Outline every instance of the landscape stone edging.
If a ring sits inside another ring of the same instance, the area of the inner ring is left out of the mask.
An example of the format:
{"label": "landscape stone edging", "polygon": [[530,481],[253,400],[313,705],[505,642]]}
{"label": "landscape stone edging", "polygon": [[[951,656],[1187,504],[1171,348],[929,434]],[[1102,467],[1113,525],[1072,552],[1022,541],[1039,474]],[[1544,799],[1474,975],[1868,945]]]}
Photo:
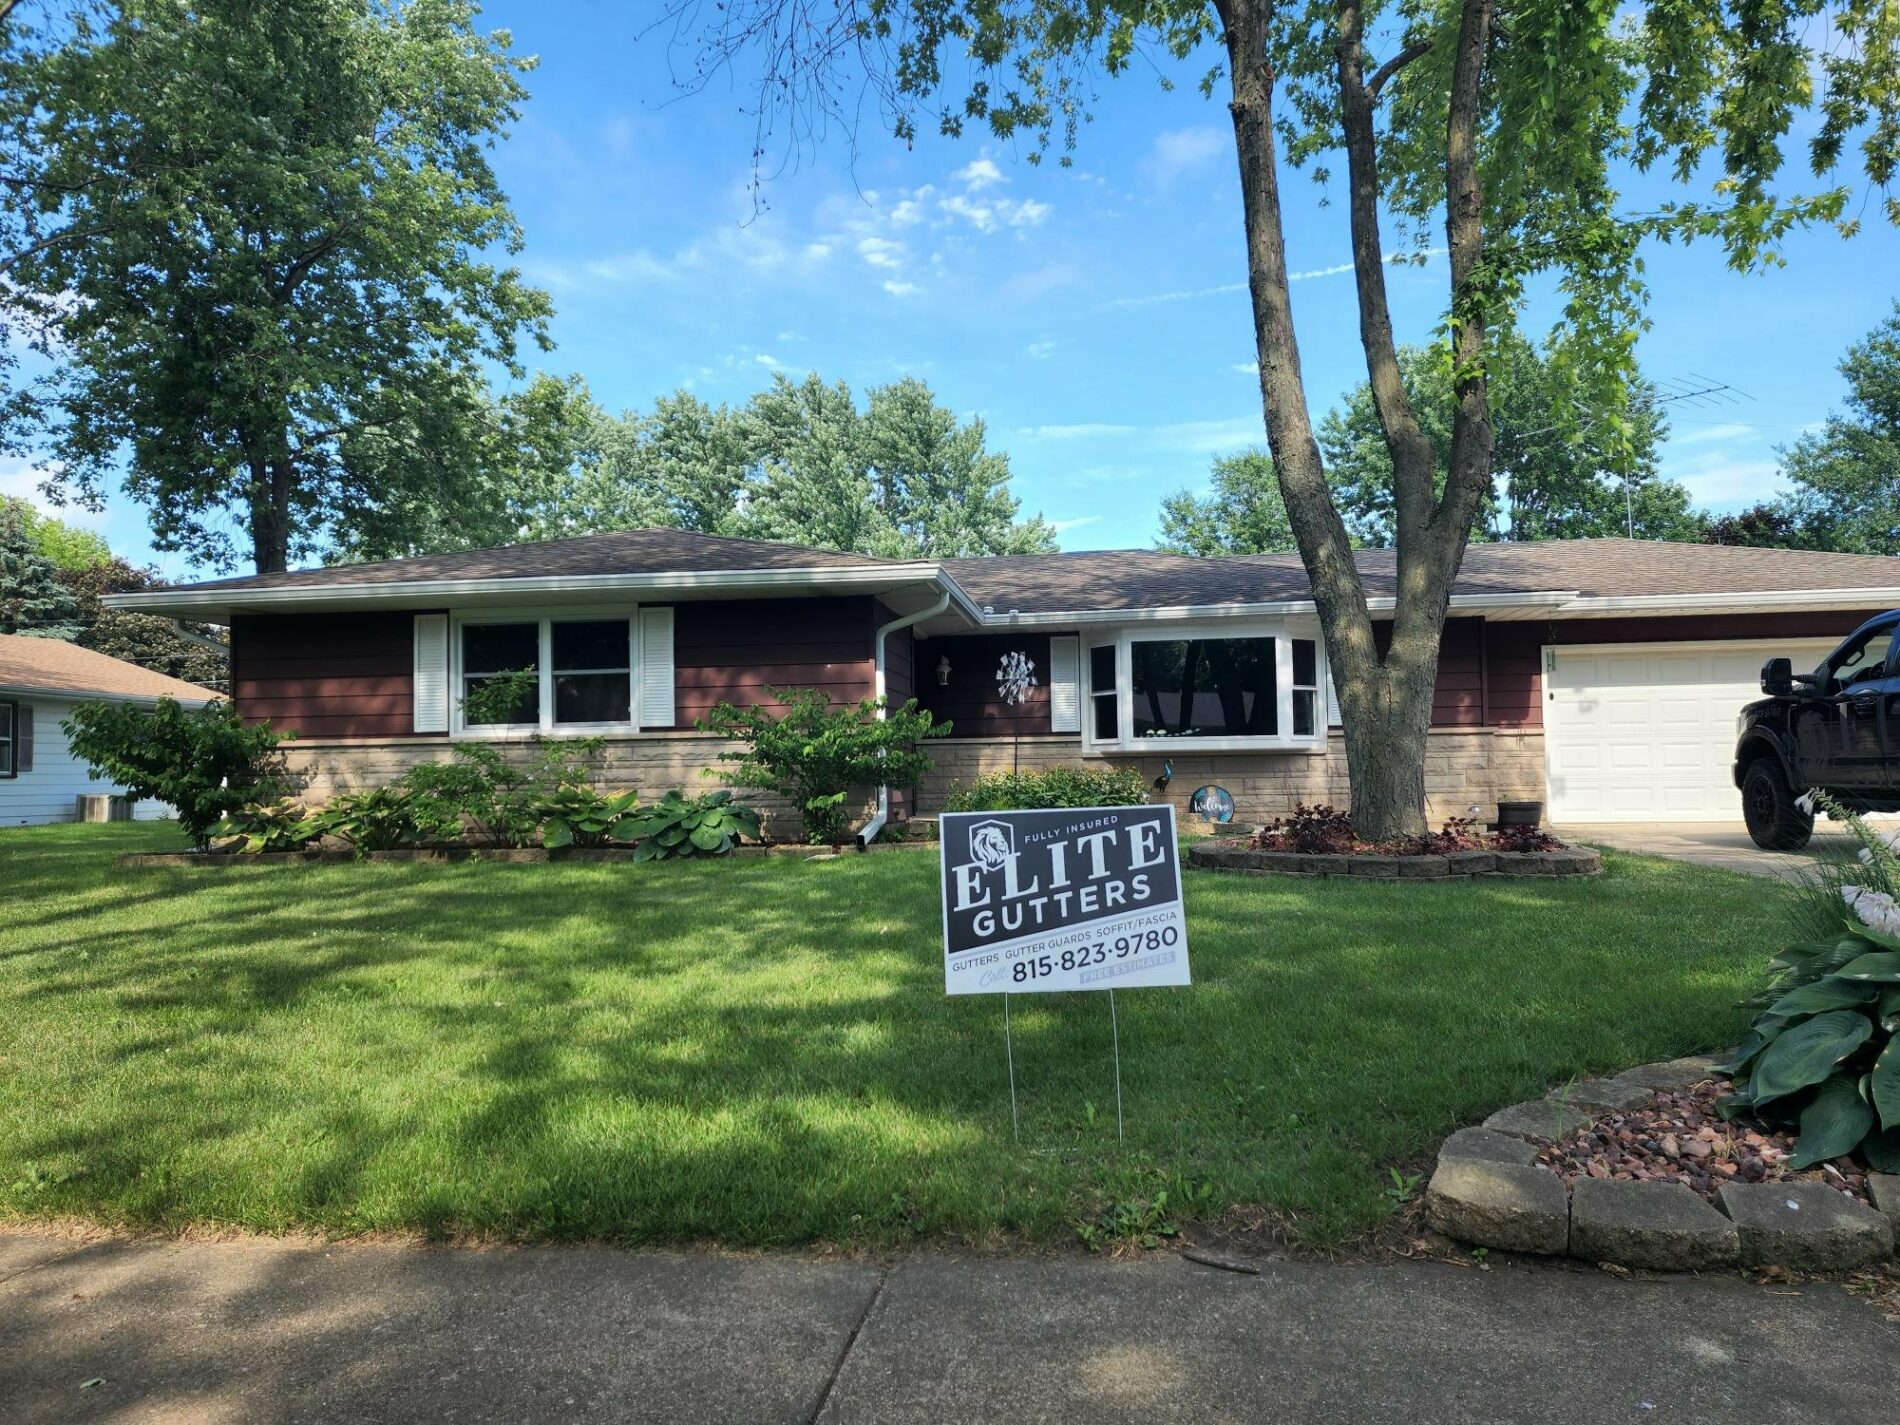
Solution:
{"label": "landscape stone edging", "polygon": [[1388,880],[1452,880],[1496,877],[1593,876],[1602,872],[1601,854],[1590,848],[1566,845],[1561,850],[1542,852],[1459,851],[1440,855],[1324,854],[1256,850],[1236,839],[1217,839],[1188,846],[1188,864],[1205,869],[1253,874],[1316,878],[1359,877]]}
{"label": "landscape stone edging", "polygon": [[[306,850],[255,854],[187,851],[122,853],[113,858],[116,865],[128,867],[189,866],[205,868],[251,865],[317,864],[344,864],[358,861],[383,862],[457,862],[478,860],[495,863],[632,862],[635,847],[573,847],[550,850],[542,847],[459,847],[404,848],[358,854],[349,850]],[[838,848],[787,843],[733,847],[725,856],[743,858],[800,855],[812,859],[859,854],[860,847]],[[892,841],[881,841],[861,850],[879,852],[932,850],[935,843]]]}
{"label": "landscape stone edging", "polygon": [[1545,1098],[1502,1108],[1479,1127],[1458,1130],[1443,1143],[1424,1203],[1426,1220],[1435,1231],[1478,1246],[1657,1270],[1695,1270],[1725,1266],[1780,1266],[1809,1271],[1844,1270],[1890,1255],[1900,1232],[1900,1176],[1871,1174],[1872,1208],[1823,1183],[1724,1183],[1713,1206],[1683,1184],[1582,1178],[1568,1190],[1560,1177],[1534,1164],[1533,1137],[1560,1137],[1603,1112],[1636,1106],[1650,1091],[1684,1088],[1714,1073],[1719,1058],[1692,1055],[1557,1089]]}

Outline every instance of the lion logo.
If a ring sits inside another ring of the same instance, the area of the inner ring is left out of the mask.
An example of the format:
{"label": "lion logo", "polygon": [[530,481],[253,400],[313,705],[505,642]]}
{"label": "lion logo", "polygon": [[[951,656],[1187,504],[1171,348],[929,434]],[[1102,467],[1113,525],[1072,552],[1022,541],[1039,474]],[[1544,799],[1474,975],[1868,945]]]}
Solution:
{"label": "lion logo", "polygon": [[998,822],[986,822],[972,828],[970,834],[970,850],[974,861],[988,871],[993,872],[1000,870],[1013,853],[1013,835],[1009,825]]}

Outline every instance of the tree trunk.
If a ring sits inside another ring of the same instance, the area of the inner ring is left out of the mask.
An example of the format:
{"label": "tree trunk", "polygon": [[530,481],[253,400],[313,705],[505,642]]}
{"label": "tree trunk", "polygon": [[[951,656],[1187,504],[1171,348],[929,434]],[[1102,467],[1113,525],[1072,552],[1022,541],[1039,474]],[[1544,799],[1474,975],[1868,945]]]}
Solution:
{"label": "tree trunk", "polygon": [[1273,75],[1266,56],[1264,14],[1271,0],[1216,0],[1227,47],[1261,385],[1269,442],[1290,522],[1313,589],[1344,723],[1353,823],[1359,835],[1378,840],[1424,832],[1424,766],[1440,640],[1452,585],[1489,472],[1490,430],[1481,363],[1484,328],[1469,286],[1481,242],[1475,155],[1478,80],[1488,37],[1491,0],[1467,0],[1456,64],[1447,146],[1447,184],[1459,405],[1451,468],[1442,498],[1435,497],[1435,460],[1402,388],[1385,294],[1385,265],[1377,225],[1378,184],[1371,95],[1364,80],[1358,4],[1340,0],[1338,46],[1344,144],[1348,152],[1354,263],[1369,378],[1393,463],[1397,522],[1397,582],[1392,641],[1382,659],[1347,532],[1333,501],[1312,429],[1292,320],[1272,124]]}
{"label": "tree trunk", "polygon": [[285,458],[270,460],[254,456],[249,463],[251,475],[250,521],[255,569],[258,574],[286,572],[291,518],[291,495],[294,482],[289,460]]}

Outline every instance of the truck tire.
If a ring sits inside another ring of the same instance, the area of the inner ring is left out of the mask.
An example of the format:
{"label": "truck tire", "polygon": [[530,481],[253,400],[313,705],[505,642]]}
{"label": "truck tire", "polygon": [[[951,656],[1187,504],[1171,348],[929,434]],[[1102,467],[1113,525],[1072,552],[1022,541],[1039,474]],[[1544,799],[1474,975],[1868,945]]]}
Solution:
{"label": "truck tire", "polygon": [[1742,787],[1744,819],[1752,840],[1763,849],[1778,851],[1798,851],[1808,844],[1813,834],[1814,818],[1812,813],[1802,811],[1795,803],[1795,797],[1785,777],[1771,758],[1762,757],[1750,764],[1745,774]]}

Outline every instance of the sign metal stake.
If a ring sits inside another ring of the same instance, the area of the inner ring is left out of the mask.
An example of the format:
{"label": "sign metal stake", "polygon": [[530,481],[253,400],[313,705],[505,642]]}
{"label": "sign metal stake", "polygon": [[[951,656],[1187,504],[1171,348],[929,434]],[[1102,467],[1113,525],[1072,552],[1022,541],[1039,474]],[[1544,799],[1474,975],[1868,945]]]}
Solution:
{"label": "sign metal stake", "polygon": [[1013,1042],[1011,1032],[1009,1002],[1009,996],[1006,992],[1003,997],[1005,1017],[1006,1058],[1008,1069],[1011,1103],[1013,1136],[1016,1142],[1020,1145],[1020,1129],[1013,1059]]}
{"label": "sign metal stake", "polygon": [[1118,1143],[1125,1142],[1123,1123],[1123,1113],[1118,1024],[1114,992],[1112,988],[1107,991],[1111,1014],[1111,1021],[1117,1118]]}

